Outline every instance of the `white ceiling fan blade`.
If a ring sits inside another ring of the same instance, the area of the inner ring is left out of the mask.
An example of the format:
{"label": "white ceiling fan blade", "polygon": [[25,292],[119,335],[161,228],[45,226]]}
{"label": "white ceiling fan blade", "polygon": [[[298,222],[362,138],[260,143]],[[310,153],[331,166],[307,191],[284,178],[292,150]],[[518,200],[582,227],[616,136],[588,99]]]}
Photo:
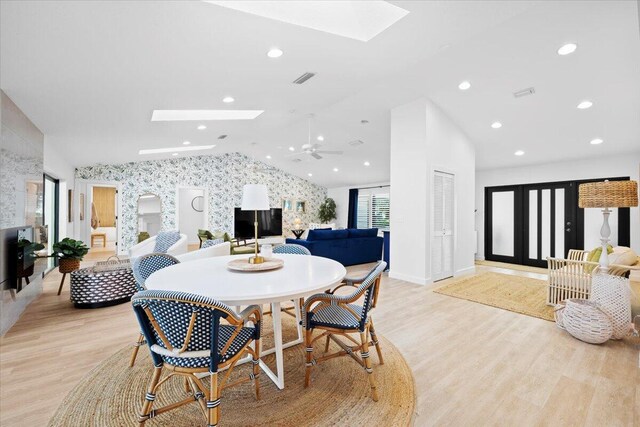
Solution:
{"label": "white ceiling fan blade", "polygon": [[318,152],[315,152],[311,154],[312,158],[313,156],[314,158],[320,160],[318,159],[322,159],[322,156],[319,155]]}
{"label": "white ceiling fan blade", "polygon": [[325,154],[334,154],[339,155],[343,154],[343,151],[331,151],[321,150],[317,150],[316,153]]}

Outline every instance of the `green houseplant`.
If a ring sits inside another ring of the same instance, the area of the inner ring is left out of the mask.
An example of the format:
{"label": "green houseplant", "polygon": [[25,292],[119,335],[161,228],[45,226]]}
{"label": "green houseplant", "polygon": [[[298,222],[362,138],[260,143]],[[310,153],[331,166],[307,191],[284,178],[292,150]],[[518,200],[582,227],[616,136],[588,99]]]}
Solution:
{"label": "green houseplant", "polygon": [[318,215],[319,218],[322,223],[327,223],[332,220],[336,218],[336,205],[335,201],[331,198],[326,198],[322,203],[319,208]]}
{"label": "green houseplant", "polygon": [[59,258],[59,271],[64,274],[77,270],[80,266],[80,262],[90,249],[81,241],[68,238],[65,238],[53,245],[53,252],[52,256]]}

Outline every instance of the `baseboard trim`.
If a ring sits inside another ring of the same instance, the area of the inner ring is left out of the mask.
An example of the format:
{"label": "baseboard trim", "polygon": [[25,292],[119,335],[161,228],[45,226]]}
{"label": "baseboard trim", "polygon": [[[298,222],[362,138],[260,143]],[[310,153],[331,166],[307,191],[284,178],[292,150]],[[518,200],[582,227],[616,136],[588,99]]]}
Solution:
{"label": "baseboard trim", "polygon": [[468,267],[457,270],[454,274],[454,277],[457,276],[475,271],[475,266],[470,266]]}
{"label": "baseboard trim", "polygon": [[401,280],[412,283],[422,285],[427,285],[432,283],[431,278],[424,278],[415,276],[407,275],[400,273],[395,272],[391,269],[389,272],[389,277],[395,279]]}

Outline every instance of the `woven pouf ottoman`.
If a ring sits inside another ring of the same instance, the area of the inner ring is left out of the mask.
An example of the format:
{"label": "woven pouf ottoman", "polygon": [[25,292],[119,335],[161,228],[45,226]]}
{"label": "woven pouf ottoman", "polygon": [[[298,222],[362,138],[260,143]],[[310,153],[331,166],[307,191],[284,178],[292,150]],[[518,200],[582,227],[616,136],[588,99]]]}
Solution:
{"label": "woven pouf ottoman", "polygon": [[120,304],[129,301],[132,295],[136,293],[136,282],[128,261],[121,266],[106,268],[95,267],[83,268],[71,273],[70,299],[77,308],[97,308]]}
{"label": "woven pouf ottoman", "polygon": [[556,324],[560,328],[565,330],[574,337],[582,341],[593,344],[601,344],[609,340],[613,334],[613,325],[610,317],[598,307],[598,304],[592,301],[580,299],[567,299],[564,305],[557,306],[555,313]]}

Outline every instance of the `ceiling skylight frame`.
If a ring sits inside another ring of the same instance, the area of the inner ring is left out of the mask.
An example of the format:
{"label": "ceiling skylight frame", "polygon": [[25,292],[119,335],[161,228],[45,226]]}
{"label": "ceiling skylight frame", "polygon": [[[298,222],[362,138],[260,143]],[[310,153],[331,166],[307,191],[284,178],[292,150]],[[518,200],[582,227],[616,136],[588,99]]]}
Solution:
{"label": "ceiling skylight frame", "polygon": [[168,121],[206,121],[229,120],[253,120],[262,114],[265,110],[154,110],[151,119],[152,122]]}

